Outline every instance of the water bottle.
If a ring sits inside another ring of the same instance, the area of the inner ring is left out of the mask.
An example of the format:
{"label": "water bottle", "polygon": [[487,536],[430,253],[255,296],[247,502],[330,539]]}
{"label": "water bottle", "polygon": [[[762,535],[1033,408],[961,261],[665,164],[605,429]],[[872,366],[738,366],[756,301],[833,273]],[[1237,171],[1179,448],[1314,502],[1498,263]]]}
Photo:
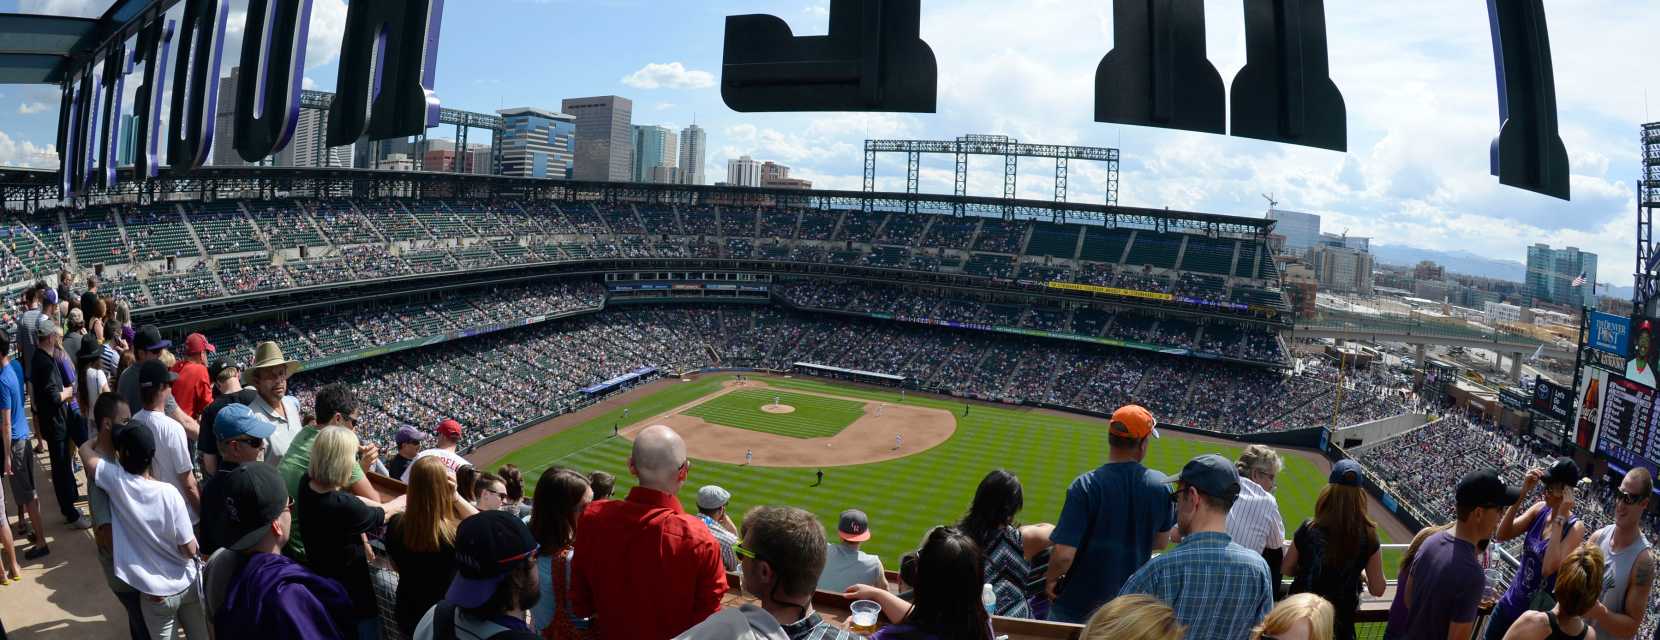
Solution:
{"label": "water bottle", "polygon": [[982,588],[981,601],[988,615],[995,615],[997,601],[993,586],[989,583],[985,583]]}

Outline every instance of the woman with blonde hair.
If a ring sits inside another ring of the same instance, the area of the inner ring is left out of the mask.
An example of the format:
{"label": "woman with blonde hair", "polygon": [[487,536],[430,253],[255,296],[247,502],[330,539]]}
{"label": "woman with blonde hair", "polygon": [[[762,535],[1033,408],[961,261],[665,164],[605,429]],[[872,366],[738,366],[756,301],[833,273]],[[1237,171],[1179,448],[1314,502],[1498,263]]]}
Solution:
{"label": "woman with blonde hair", "polygon": [[393,565],[400,575],[397,592],[395,617],[402,637],[412,637],[418,623],[427,610],[443,598],[455,574],[454,549],[455,532],[461,520],[477,513],[476,509],[457,493],[455,480],[438,456],[428,456],[410,464],[406,510],[389,521],[384,542]]}
{"label": "woman with blonde hair", "polygon": [[1367,497],[1361,486],[1360,465],[1350,460],[1343,460],[1334,465],[1329,481],[1317,498],[1315,515],[1299,527],[1293,537],[1293,544],[1287,551],[1282,564],[1284,574],[1293,577],[1290,593],[1314,593],[1328,601],[1335,612],[1336,620],[1332,633],[1339,640],[1355,639],[1354,619],[1360,603],[1359,592],[1363,582],[1373,597],[1381,597],[1386,586],[1377,526],[1367,515]]}
{"label": "woman with blonde hair", "polygon": [[1153,596],[1142,594],[1128,594],[1116,598],[1099,608],[1089,620],[1080,636],[1080,640],[1183,640],[1187,628],[1178,621],[1172,608]]}
{"label": "woman with blonde hair", "polygon": [[1602,589],[1605,564],[1601,551],[1596,544],[1587,542],[1575,548],[1562,562],[1557,572],[1553,594],[1557,604],[1549,611],[1529,611],[1522,614],[1503,636],[1503,640],[1596,640],[1596,633],[1584,619],[1584,615],[1597,605]]}
{"label": "woman with blonde hair", "polygon": [[347,488],[352,484],[352,473],[358,464],[359,440],[353,432],[343,427],[332,426],[320,430],[312,446],[308,471],[301,477],[294,500],[299,520],[306,523],[306,563],[316,574],[335,579],[344,587],[352,603],[354,619],[352,628],[358,638],[366,640],[380,637],[377,606],[368,565],[372,553],[368,550],[366,534],[380,527],[389,514],[398,510],[354,496]]}
{"label": "woman with blonde hair", "polygon": [[1277,604],[1253,631],[1251,636],[1252,640],[1334,640],[1333,628],[1336,617],[1333,606],[1326,599],[1311,593],[1304,593],[1291,596]]}

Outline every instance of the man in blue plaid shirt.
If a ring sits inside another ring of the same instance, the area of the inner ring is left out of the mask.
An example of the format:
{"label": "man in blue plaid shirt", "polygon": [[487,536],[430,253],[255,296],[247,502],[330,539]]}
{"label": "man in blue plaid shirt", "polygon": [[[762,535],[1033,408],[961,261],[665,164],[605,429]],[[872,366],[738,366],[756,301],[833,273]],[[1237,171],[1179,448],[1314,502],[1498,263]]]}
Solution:
{"label": "man in blue plaid shirt", "polygon": [[1253,627],[1265,617],[1273,605],[1273,591],[1268,567],[1261,556],[1233,542],[1226,532],[1227,514],[1240,492],[1240,481],[1234,465],[1222,456],[1206,453],[1188,462],[1179,475],[1165,479],[1178,485],[1171,498],[1177,504],[1177,529],[1182,538],[1176,548],[1150,561],[1128,579],[1119,594],[1150,594],[1171,605],[1180,621],[1188,626],[1189,640],[1247,640]]}

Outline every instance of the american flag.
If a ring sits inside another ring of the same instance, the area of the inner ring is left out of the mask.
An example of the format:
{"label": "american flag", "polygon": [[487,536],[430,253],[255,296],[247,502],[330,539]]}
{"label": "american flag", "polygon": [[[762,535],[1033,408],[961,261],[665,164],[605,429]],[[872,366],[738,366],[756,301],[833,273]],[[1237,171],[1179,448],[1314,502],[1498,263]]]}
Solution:
{"label": "american flag", "polygon": [[1571,286],[1575,288],[1583,286],[1587,280],[1585,273],[1581,273],[1572,281]]}

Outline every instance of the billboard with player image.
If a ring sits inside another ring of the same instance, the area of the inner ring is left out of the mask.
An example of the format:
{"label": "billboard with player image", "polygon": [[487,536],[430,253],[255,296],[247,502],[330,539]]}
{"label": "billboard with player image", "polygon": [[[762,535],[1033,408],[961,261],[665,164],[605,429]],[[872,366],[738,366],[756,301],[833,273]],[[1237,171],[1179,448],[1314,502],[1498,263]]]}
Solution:
{"label": "billboard with player image", "polygon": [[1650,389],[1654,389],[1656,385],[1654,369],[1656,363],[1654,322],[1651,318],[1634,317],[1632,323],[1633,329],[1631,333],[1630,352],[1624,377],[1628,380],[1645,386]]}

